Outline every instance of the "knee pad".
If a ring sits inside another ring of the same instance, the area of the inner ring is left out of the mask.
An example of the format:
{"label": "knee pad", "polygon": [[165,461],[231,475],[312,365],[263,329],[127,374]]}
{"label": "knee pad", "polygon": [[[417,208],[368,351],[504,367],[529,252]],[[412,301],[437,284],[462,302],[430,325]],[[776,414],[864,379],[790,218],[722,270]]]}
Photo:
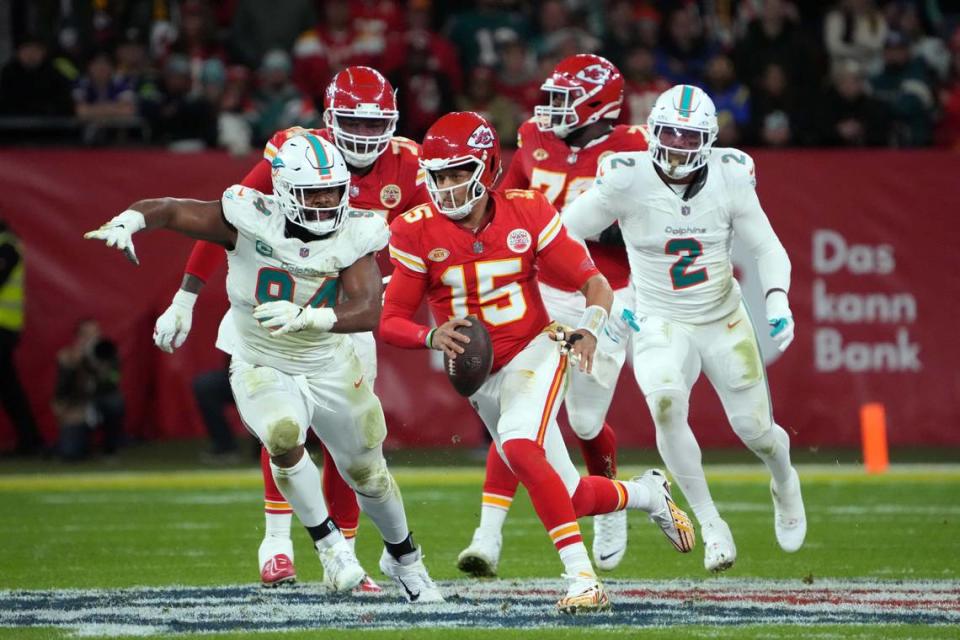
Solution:
{"label": "knee pad", "polygon": [[583,410],[568,401],[566,405],[568,418],[571,428],[578,437],[583,440],[592,440],[598,435],[603,426],[603,415],[591,415],[592,412]]}
{"label": "knee pad", "polygon": [[381,458],[372,465],[359,465],[348,468],[346,472],[346,476],[352,486],[357,493],[369,498],[380,501],[387,497],[394,490],[398,491],[397,486],[387,467],[385,459]]}
{"label": "knee pad", "polygon": [[647,402],[657,429],[670,430],[680,426],[686,424],[689,406],[688,394],[675,391],[658,391],[647,396]]}
{"label": "knee pad", "polygon": [[772,424],[768,416],[761,417],[757,415],[739,415],[730,417],[731,426],[739,438],[755,453],[763,455],[771,455],[780,442],[771,428]]}
{"label": "knee pad", "polygon": [[274,421],[267,425],[265,436],[263,443],[270,455],[275,457],[276,456],[284,455],[298,446],[301,434],[301,427],[293,418],[287,417],[283,417]]}

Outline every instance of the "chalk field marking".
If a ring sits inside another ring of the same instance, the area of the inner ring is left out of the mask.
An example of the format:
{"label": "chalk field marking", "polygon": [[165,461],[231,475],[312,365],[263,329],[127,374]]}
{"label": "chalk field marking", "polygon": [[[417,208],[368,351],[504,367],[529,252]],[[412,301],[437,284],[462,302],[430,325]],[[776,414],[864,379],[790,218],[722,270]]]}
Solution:
{"label": "chalk field marking", "polygon": [[185,587],[0,591],[0,627],[59,627],[79,637],[232,631],[255,631],[330,628],[394,628],[439,627],[516,628],[573,626],[638,626],[777,624],[880,624],[960,625],[960,581],[918,581],[902,582],[818,580],[810,586],[794,581],[747,579],[714,579],[702,581],[606,581],[614,607],[610,613],[575,617],[558,616],[553,608],[564,587],[559,580],[447,581],[440,584],[449,601],[441,605],[408,606],[389,586],[383,596],[352,597],[328,594],[317,584],[298,585],[287,589],[266,590],[254,585]]}

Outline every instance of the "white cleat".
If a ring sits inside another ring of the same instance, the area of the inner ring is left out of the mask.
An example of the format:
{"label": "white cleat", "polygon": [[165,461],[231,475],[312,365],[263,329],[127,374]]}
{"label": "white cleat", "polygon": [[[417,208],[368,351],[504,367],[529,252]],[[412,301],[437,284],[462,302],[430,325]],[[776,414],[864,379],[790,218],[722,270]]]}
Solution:
{"label": "white cleat", "polygon": [[474,577],[496,577],[498,564],[502,546],[502,535],[498,532],[490,532],[482,528],[477,528],[474,533],[470,545],[459,554],[457,564],[459,570]]}
{"label": "white cleat", "polygon": [[567,593],[557,603],[557,610],[562,613],[569,614],[587,613],[603,611],[610,608],[610,602],[603,586],[595,574],[582,572],[574,576],[566,575],[562,576],[570,581]]}
{"label": "white cleat", "polygon": [[649,514],[650,520],[659,526],[673,546],[682,553],[690,552],[696,544],[695,530],[691,521],[685,512],[676,505],[672,498],[668,482],[663,472],[656,469],[650,469],[638,478],[634,478],[632,482],[644,484],[648,487],[657,505]]}
{"label": "white cleat", "polygon": [[627,513],[624,509],[616,512],[595,516],[593,520],[594,524],[594,536],[592,550],[594,561],[597,568],[606,571],[610,571],[616,568],[624,557],[627,546]]}
{"label": "white cleat", "polygon": [[705,548],[704,565],[707,571],[718,573],[729,569],[735,562],[737,553],[732,534],[726,522],[718,517],[709,521],[701,526],[701,537]]}
{"label": "white cleat", "polygon": [[379,564],[381,571],[393,580],[403,592],[408,602],[417,604],[428,603],[443,603],[444,599],[439,589],[430,577],[422,560],[423,555],[419,547],[415,552],[402,556],[402,560],[397,560],[384,548]]}
{"label": "white cleat", "polygon": [[341,536],[334,541],[325,545],[325,540],[321,540],[318,546],[317,551],[324,570],[323,583],[332,590],[338,592],[345,592],[352,591],[362,583],[366,577],[366,573],[360,564],[351,547]]}
{"label": "white cleat", "polygon": [[801,548],[805,539],[807,525],[799,477],[795,469],[791,469],[791,476],[785,487],[777,487],[772,478],[770,486],[773,500],[775,516],[775,530],[777,541],[783,550],[790,553],[795,552]]}
{"label": "white cleat", "polygon": [[267,588],[272,588],[287,584],[293,584],[296,580],[296,574],[293,562],[294,555],[292,541],[288,538],[279,538],[268,536],[263,539],[258,551],[258,560],[260,568],[261,585]]}

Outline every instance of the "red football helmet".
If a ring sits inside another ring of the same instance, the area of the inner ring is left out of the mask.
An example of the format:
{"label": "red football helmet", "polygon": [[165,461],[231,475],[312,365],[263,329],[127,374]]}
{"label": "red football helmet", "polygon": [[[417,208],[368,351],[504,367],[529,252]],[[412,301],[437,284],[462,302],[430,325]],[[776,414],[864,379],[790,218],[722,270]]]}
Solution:
{"label": "red football helmet", "polygon": [[[481,116],[474,112],[455,112],[444,115],[434,123],[426,133],[419,162],[425,171],[427,189],[438,210],[452,219],[460,219],[467,216],[476,202],[489,190],[493,188],[501,173],[501,157],[499,141],[495,129]],[[473,174],[467,183],[441,188],[436,183],[433,172],[445,169],[464,167],[474,165]],[[458,205],[453,191],[461,188],[464,184],[468,184],[464,202]],[[444,195],[449,192],[452,199],[452,205],[446,203]]]}
{"label": "red football helmet", "polygon": [[623,98],[624,82],[619,70],[605,58],[590,54],[578,54],[566,58],[560,62],[541,87],[546,94],[547,104],[535,107],[538,128],[545,132],[551,132],[564,139],[570,132],[596,122],[602,118],[614,120],[619,116]]}
{"label": "red football helmet", "polygon": [[398,118],[398,113],[394,89],[381,73],[367,66],[351,66],[338,73],[328,86],[325,95],[324,123],[332,132],[334,142],[350,165],[361,168],[369,166],[385,151],[395,131]]}

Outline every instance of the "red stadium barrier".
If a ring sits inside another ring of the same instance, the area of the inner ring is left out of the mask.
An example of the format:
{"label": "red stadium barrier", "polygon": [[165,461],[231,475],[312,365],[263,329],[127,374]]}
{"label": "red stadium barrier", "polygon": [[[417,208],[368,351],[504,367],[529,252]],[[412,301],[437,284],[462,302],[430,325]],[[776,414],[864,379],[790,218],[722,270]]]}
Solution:
{"label": "red stadium barrier", "polygon": [[[776,359],[765,344],[776,417],[798,444],[860,446],[859,407],[868,401],[885,403],[890,445],[960,445],[960,343],[954,330],[960,290],[957,213],[960,209],[960,155],[935,151],[755,152],[761,199],[793,261],[792,307],[797,321],[797,339],[788,352]],[[193,375],[222,365],[224,359],[212,348],[217,325],[226,306],[222,273],[212,281],[197,305],[192,335],[184,347],[171,357],[152,347],[152,325],[176,288],[192,241],[164,232],[138,236],[139,269],[99,243],[82,241],[82,235],[139,198],[166,195],[213,199],[246,172],[253,159],[233,159],[217,153],[182,155],[152,151],[3,150],[0,154],[1,212],[24,242],[27,265],[27,322],[18,356],[19,370],[45,434],[52,439],[57,428],[48,404],[55,384],[57,350],[69,342],[77,319],[94,316],[119,344],[123,363],[122,385],[128,402],[128,433],[147,438],[198,436],[204,432],[188,386]],[[464,400],[454,393],[431,354],[381,346],[378,389],[387,413],[392,446],[474,445],[480,442],[479,424]],[[622,444],[653,446],[653,430],[643,399],[625,370],[610,416]],[[700,381],[692,399],[691,423],[705,447],[737,443],[708,384]],[[763,314],[753,262],[737,259],[738,272],[757,317]],[[0,414],[0,447],[12,444],[12,436],[5,415]]]}

